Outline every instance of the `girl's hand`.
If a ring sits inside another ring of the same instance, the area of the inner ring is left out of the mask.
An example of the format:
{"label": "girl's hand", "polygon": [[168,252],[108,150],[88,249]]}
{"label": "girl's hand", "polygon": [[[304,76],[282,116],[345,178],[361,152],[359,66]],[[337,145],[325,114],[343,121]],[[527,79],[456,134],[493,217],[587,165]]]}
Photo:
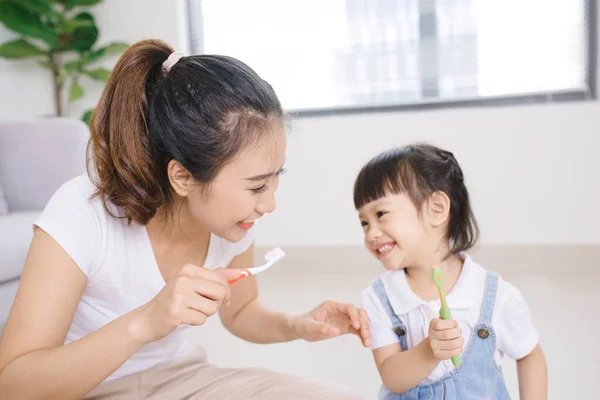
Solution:
{"label": "girl's hand", "polygon": [[345,334],[350,333],[358,335],[365,347],[370,346],[370,334],[368,317],[366,311],[351,304],[346,304],[333,301],[326,301],[308,313],[291,318],[291,328],[297,337],[309,341],[318,341],[335,337]]}
{"label": "girl's hand", "polygon": [[429,340],[432,352],[437,359],[442,360],[447,360],[454,356],[459,356],[462,352],[464,343],[464,339],[462,337],[462,331],[455,320],[444,320],[436,318],[431,321],[429,328]]}
{"label": "girl's hand", "polygon": [[207,318],[215,314],[223,304],[227,304],[230,300],[231,293],[228,280],[238,278],[240,271],[223,269],[211,270],[187,263],[181,270],[175,278],[166,283],[165,287],[148,303],[133,311],[134,315],[131,331],[134,337],[143,343],[148,343],[161,339],[175,330],[179,325],[186,324],[197,326],[203,325]]}

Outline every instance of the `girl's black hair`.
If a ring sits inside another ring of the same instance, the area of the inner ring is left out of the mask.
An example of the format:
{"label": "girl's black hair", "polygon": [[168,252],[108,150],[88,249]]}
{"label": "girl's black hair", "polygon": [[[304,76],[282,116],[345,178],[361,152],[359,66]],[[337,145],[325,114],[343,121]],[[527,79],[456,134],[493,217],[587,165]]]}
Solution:
{"label": "girl's black hair", "polygon": [[452,153],[427,144],[419,143],[389,150],[382,153],[370,160],[361,170],[355,182],[354,189],[354,204],[357,210],[366,204],[390,194],[407,193],[417,209],[421,210],[424,201],[436,192],[443,192],[450,198],[450,217],[447,234],[452,254],[471,249],[477,242],[479,235],[479,228],[471,206],[468,192],[464,180],[463,173],[456,159]]}

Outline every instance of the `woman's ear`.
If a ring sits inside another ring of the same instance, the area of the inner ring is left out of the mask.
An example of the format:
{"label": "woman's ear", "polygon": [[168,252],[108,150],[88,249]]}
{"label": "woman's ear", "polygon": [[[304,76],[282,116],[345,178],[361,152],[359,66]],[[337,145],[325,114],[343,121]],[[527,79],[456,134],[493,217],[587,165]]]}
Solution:
{"label": "woman's ear", "polygon": [[167,169],[168,176],[171,185],[175,191],[179,196],[186,197],[196,188],[197,184],[192,175],[189,171],[182,166],[179,162],[175,160],[171,160],[168,164]]}
{"label": "woman's ear", "polygon": [[427,202],[427,207],[426,211],[428,214],[429,220],[434,227],[438,227],[443,225],[447,223],[449,219],[451,203],[449,198],[446,193],[439,191],[435,191],[429,198]]}

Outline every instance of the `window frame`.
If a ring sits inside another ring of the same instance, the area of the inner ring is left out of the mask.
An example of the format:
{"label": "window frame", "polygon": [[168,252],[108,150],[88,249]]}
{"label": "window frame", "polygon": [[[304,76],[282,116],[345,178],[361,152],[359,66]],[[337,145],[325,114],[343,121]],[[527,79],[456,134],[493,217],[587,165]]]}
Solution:
{"label": "window frame", "polygon": [[[588,90],[582,89],[562,90],[522,94],[467,98],[446,100],[442,99],[421,100],[417,102],[382,105],[375,105],[307,108],[299,109],[285,109],[289,113],[297,118],[308,117],[320,117],[369,113],[408,112],[447,109],[513,106],[518,105],[547,104],[569,102],[594,101],[598,100],[597,93],[597,79],[599,74],[597,61],[598,47],[598,8],[595,0],[584,0],[584,14],[587,18],[587,39],[585,44],[587,57],[585,65],[585,80]],[[202,44],[195,44],[195,36],[192,26],[198,26],[201,30],[201,23],[193,20],[193,9],[192,2],[197,0],[186,0],[186,14],[187,32],[190,53],[195,48],[202,53]],[[201,9],[196,11],[201,14]]]}

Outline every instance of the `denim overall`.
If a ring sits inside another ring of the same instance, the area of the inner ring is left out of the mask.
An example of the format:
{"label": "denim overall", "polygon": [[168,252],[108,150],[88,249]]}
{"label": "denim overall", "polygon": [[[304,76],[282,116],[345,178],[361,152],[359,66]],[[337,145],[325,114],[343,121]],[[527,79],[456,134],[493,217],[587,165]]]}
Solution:
{"label": "denim overall", "polygon": [[[428,399],[437,400],[481,400],[485,399],[496,400],[510,399],[504,381],[501,370],[496,364],[494,358],[496,347],[496,336],[491,324],[498,282],[498,277],[497,273],[487,272],[486,285],[482,309],[478,322],[473,329],[465,349],[461,357],[461,365],[438,380],[430,383],[422,383],[401,394],[393,393],[383,385],[379,394],[379,400],[424,400]],[[394,330],[404,351],[408,349],[406,342],[406,327],[394,312],[388,298],[381,280],[377,279],[373,284],[374,289],[392,321]]]}

